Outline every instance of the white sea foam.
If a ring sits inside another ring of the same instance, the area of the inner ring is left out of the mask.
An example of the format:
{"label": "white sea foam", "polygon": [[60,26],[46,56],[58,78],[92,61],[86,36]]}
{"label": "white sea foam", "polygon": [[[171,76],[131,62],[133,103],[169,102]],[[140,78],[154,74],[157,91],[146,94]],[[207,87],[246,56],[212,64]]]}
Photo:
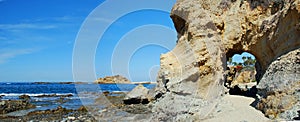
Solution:
{"label": "white sea foam", "polygon": [[66,95],[70,94],[74,95],[74,93],[35,93],[37,94],[31,93],[1,93],[0,96],[16,96],[27,95],[33,97],[44,95],[54,95],[52,94],[59,95]]}

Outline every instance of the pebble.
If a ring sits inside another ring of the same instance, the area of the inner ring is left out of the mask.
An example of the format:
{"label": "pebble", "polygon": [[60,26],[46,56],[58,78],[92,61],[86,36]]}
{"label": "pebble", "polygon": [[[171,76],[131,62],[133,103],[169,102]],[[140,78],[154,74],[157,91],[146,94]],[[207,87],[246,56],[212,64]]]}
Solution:
{"label": "pebble", "polygon": [[84,121],[86,122],[93,122],[89,119],[88,119],[86,120]]}
{"label": "pebble", "polygon": [[73,120],[75,120],[75,117],[71,116],[69,117],[68,118],[68,119]]}
{"label": "pebble", "polygon": [[103,113],[101,112],[106,112],[107,110],[108,109],[104,109],[97,112]]}
{"label": "pebble", "polygon": [[62,118],[64,119],[60,122],[67,122],[67,118]]}

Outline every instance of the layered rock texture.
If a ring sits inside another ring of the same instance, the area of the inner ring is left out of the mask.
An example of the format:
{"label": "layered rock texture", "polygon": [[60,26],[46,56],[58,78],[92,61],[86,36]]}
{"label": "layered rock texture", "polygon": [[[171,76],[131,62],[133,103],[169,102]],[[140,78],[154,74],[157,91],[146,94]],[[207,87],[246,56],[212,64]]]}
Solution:
{"label": "layered rock texture", "polygon": [[112,84],[116,83],[121,84],[129,84],[132,82],[130,81],[126,78],[120,75],[116,75],[114,76],[109,76],[102,78],[97,79],[95,82],[101,84]]}
{"label": "layered rock texture", "polygon": [[[277,74],[265,72],[270,68],[270,64],[282,55],[296,49],[300,48],[300,0],[178,0],[172,10],[171,16],[178,34],[178,40],[175,48],[171,52],[161,55],[161,67],[158,77],[158,82],[156,90],[157,101],[154,106],[155,118],[161,121],[201,120],[206,119],[218,103],[219,98],[224,92],[224,88],[226,64],[226,57],[231,57],[235,54],[245,52],[251,53],[256,57],[257,61],[256,67],[257,73],[256,77],[259,81],[263,76],[268,79],[265,75],[272,77]],[[270,84],[267,79],[264,84]],[[295,83],[293,80],[285,83]],[[297,71],[293,74],[299,74]]]}

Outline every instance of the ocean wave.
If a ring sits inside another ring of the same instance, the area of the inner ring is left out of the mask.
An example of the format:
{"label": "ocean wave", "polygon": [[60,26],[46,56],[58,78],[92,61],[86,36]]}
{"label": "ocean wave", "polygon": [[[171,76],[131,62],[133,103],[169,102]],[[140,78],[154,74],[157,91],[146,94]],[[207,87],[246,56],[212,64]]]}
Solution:
{"label": "ocean wave", "polygon": [[[78,96],[79,94],[80,96],[87,95],[92,94],[90,95],[95,95],[95,94],[104,92],[106,91],[101,91],[103,92],[81,92],[77,94],[75,93],[0,93],[0,96],[5,96],[7,97],[12,96],[10,97],[16,96],[27,95],[31,97],[35,97],[48,95],[50,96],[51,95],[59,96],[68,95]],[[109,91],[109,93],[114,94],[124,93],[128,93],[128,91]]]}
{"label": "ocean wave", "polygon": [[54,94],[58,96],[63,95],[67,95],[71,94],[74,95],[74,93],[1,93],[0,96],[16,96],[27,95],[33,97],[44,95],[54,95]]}

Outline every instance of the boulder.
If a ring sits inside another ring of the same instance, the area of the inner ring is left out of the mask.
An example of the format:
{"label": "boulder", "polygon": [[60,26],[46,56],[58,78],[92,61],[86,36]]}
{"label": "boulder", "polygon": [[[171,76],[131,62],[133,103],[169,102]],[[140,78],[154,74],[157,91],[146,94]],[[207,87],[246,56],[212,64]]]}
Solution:
{"label": "boulder", "polygon": [[124,101],[123,99],[124,104],[148,104],[152,98],[150,97],[148,93],[149,93],[149,90],[146,88],[141,84],[138,85],[131,91],[125,96]]}
{"label": "boulder", "polygon": [[259,80],[258,88],[267,92],[281,91],[293,89],[293,88],[300,80],[300,49],[297,49],[279,57],[276,59],[271,63],[260,81]]}
{"label": "boulder", "polygon": [[258,92],[261,98],[257,106],[258,109],[264,111],[265,115],[271,118],[283,119],[288,120],[292,120],[298,116],[298,110],[300,110],[300,49],[298,49],[281,56],[271,63],[257,86],[259,91]]}

